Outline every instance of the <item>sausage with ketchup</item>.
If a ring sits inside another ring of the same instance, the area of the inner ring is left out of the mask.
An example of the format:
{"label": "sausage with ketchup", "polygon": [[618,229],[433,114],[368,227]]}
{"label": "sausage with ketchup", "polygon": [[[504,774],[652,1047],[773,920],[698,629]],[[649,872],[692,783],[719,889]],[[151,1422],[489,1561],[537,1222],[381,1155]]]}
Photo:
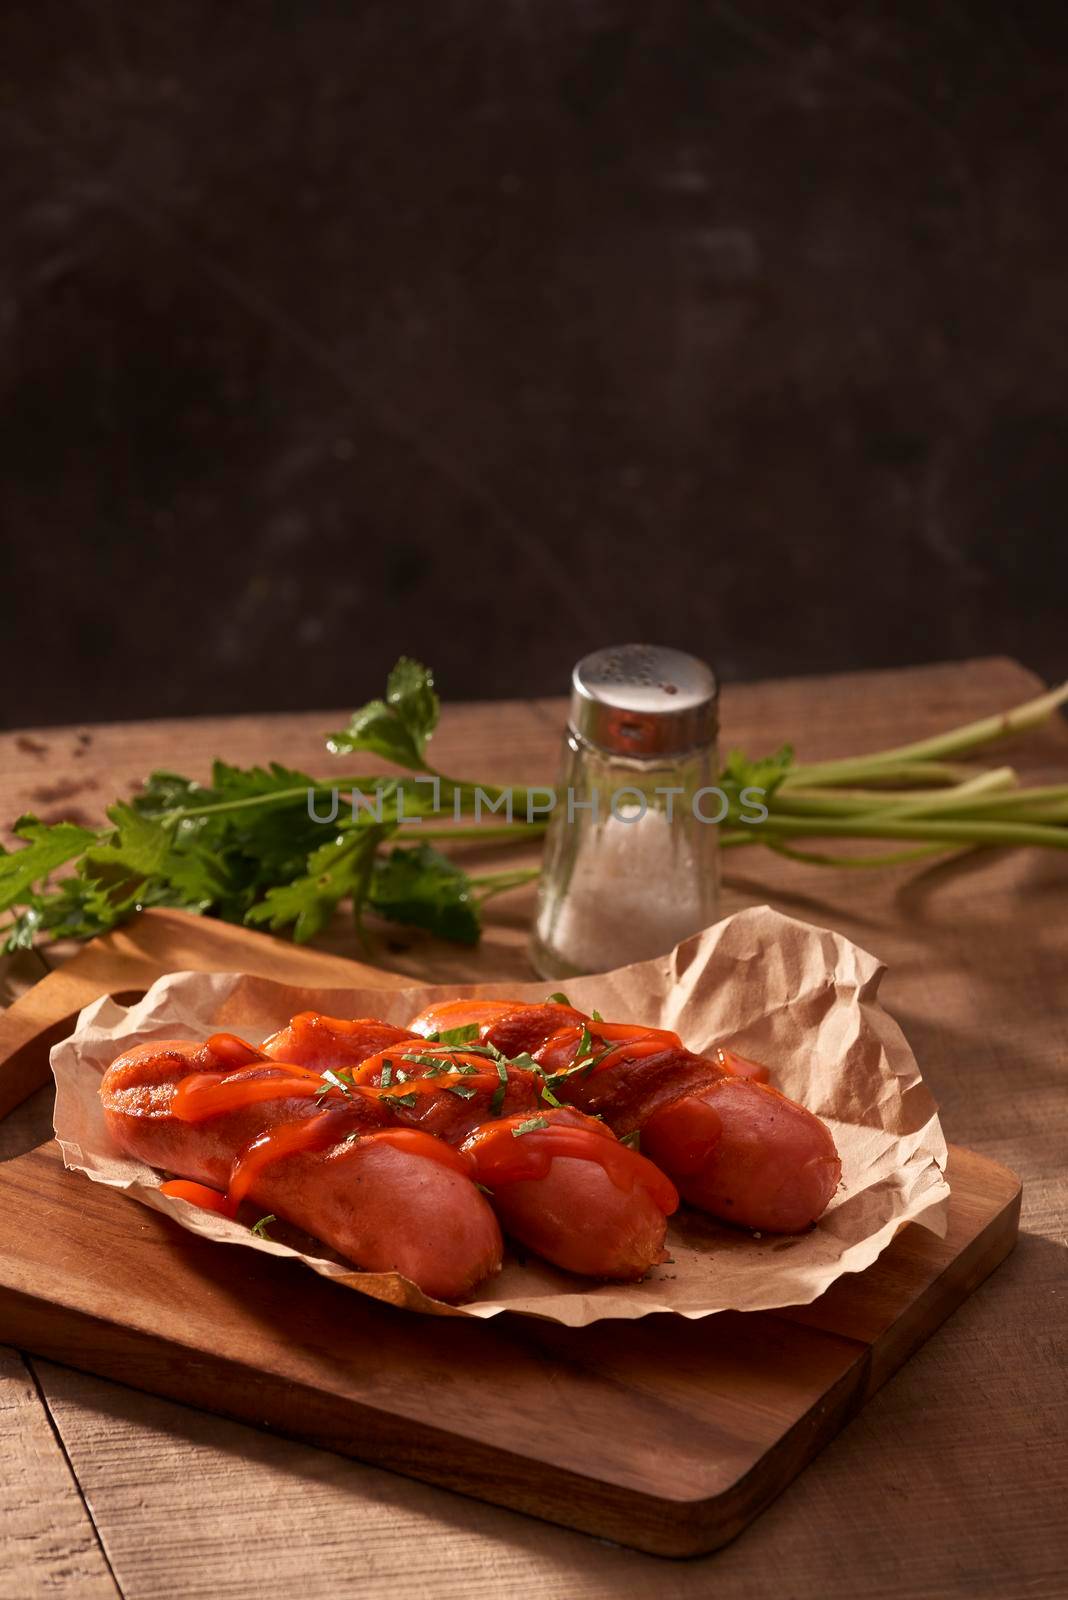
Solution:
{"label": "sausage with ketchup", "polygon": [[105,1074],[100,1090],[109,1131],[120,1148],[155,1167],[180,1175],[178,1182],[163,1187],[183,1199],[231,1214],[243,1198],[301,1227],[366,1271],[399,1271],[435,1298],[458,1299],[501,1267],[502,1241],[495,1215],[474,1181],[474,1162],[426,1133],[402,1126],[376,1096],[345,1096],[305,1069],[276,1063],[230,1035],[218,1035],[202,1045],[187,1041],[141,1044],[116,1060]]}
{"label": "sausage with ketchup", "polygon": [[687,1050],[676,1032],[592,1019],[562,1001],[535,1002],[471,1000],[445,1001],[415,1017],[410,1028],[423,1035],[467,1029],[479,1044],[530,1052],[556,1098],[599,1117],[621,1138],[640,1131],[642,1151],[671,1177],[685,1201],[722,1219],[762,1231],[797,1232],[811,1225],[824,1211],[839,1184],[841,1166],[830,1131],[820,1119],[761,1080],[765,1069],[722,1049],[705,1058]]}

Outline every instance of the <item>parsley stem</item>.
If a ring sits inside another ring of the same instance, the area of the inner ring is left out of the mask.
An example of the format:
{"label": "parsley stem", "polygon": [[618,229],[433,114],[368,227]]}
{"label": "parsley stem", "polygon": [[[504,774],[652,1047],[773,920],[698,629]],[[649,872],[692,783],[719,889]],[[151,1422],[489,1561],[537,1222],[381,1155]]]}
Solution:
{"label": "parsley stem", "polygon": [[[1010,766],[979,773],[956,785],[922,792],[894,790],[876,793],[862,790],[829,794],[818,789],[777,791],[769,804],[775,815],[847,815],[855,814],[903,816],[910,813],[929,813],[941,810],[963,810],[978,797],[997,794],[997,803],[1004,803],[1005,790],[1015,790],[1016,774]],[[1018,795],[1032,791],[1014,791]]]}
{"label": "parsley stem", "polygon": [[[1068,827],[1023,821],[914,818],[899,820],[874,813],[867,816],[837,817],[796,817],[772,815],[762,823],[751,825],[752,843],[769,843],[801,837],[877,838],[991,845],[1032,845],[1068,849]],[[721,845],[743,842],[732,829],[727,837],[721,836]]]}
{"label": "parsley stem", "polygon": [[[354,791],[370,794],[385,783],[397,780],[374,775],[357,777],[341,776],[325,780],[315,780],[308,784],[227,801],[213,802],[197,807],[177,807],[160,814],[157,820],[167,827],[184,820],[290,803],[312,793],[329,793],[336,789],[340,795]],[[428,775],[441,780],[440,809],[453,808],[458,795],[464,811],[474,811],[477,791],[482,805],[489,806],[510,794],[513,810],[527,810],[528,790],[522,786],[503,788],[488,784],[482,785],[451,779],[428,769]],[[427,803],[429,794],[420,790],[410,797],[413,805]],[[543,827],[545,825],[525,822],[509,824],[522,829]]]}
{"label": "parsley stem", "polygon": [[[414,823],[413,828],[418,828],[418,838],[425,840],[477,840],[486,841],[501,838],[535,838],[544,834],[548,825],[544,822],[517,822],[492,826],[481,825],[430,828]],[[415,832],[408,834],[406,825],[402,825],[397,836],[402,841],[416,838]]]}
{"label": "parsley stem", "polygon": [[383,780],[375,777],[341,778],[318,781],[292,788],[227,801],[215,802],[198,807],[178,807],[160,814],[157,820],[164,826],[185,820],[290,802],[312,793],[328,793],[335,788],[340,794],[351,791],[370,792]]}
{"label": "parsley stem", "polygon": [[499,893],[508,891],[526,884],[538,878],[541,871],[540,866],[479,876],[470,879],[471,887],[480,890],[478,898],[481,902]]}
{"label": "parsley stem", "polygon": [[811,765],[800,764],[789,769],[783,779],[782,788],[802,788],[809,789],[852,786],[865,791],[891,789],[899,785],[908,788],[949,786],[967,779],[974,770],[963,763],[945,763],[934,761],[880,761],[877,756],[844,759],[837,764],[838,775],[826,778]]}
{"label": "parsley stem", "polygon": [[769,842],[768,847],[773,853],[798,862],[826,867],[842,867],[852,869],[877,869],[910,863],[937,855],[946,859],[970,853],[971,847],[956,849],[943,843],[869,856],[849,856],[800,851],[780,842]]}
{"label": "parsley stem", "polygon": [[510,797],[509,818],[516,809],[526,813],[529,801],[528,789],[521,785],[510,785],[478,784],[468,780],[453,779],[432,768],[427,768],[427,772],[440,780],[442,805],[454,804],[458,796],[464,810],[474,810],[476,794],[481,797],[478,804],[487,806],[500,801],[506,796]]}
{"label": "parsley stem", "polygon": [[783,786],[825,786],[857,781],[857,775],[876,773],[894,763],[920,762],[965,754],[990,743],[1041,726],[1068,697],[1068,680],[1055,688],[1006,712],[987,717],[929,738],[863,757],[801,765],[792,769]]}

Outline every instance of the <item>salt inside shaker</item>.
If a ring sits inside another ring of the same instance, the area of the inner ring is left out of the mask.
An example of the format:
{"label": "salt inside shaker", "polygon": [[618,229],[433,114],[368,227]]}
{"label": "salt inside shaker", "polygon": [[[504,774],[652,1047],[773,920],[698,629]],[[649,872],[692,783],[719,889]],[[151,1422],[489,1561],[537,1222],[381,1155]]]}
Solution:
{"label": "salt inside shaker", "polygon": [[675,650],[647,645],[627,645],[593,652],[575,665],[561,779],[548,829],[531,948],[532,961],[541,976],[556,978],[604,970],[663,954],[680,941],[716,920],[718,909],[718,822],[726,808],[717,783],[718,685],[713,671],[699,659]]}

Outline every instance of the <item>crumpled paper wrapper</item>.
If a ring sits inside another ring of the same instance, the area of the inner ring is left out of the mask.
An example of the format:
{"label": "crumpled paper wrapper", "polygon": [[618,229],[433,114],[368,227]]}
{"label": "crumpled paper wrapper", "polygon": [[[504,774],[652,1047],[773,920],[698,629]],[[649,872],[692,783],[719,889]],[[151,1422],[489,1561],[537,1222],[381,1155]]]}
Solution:
{"label": "crumpled paper wrapper", "polygon": [[506,1256],[504,1270],[459,1307],[432,1300],[401,1275],[357,1272],[304,1234],[292,1245],[253,1236],[246,1226],[160,1194],[161,1174],[116,1150],[108,1135],[97,1090],[110,1061],[139,1041],[232,1031],[257,1044],[299,1011],[313,1009],[344,1017],[375,1016],[402,1025],[432,1001],[460,993],[543,998],[551,985],[543,983],[310,990],[247,975],[180,972],[161,977],[138,1004],[126,1009],[105,996],[82,1011],[75,1032],[50,1052],[57,1089],[55,1130],[67,1167],[129,1194],[195,1234],[269,1255],[298,1258],[315,1272],[365,1294],[422,1313],[490,1318],[504,1311],[533,1314],[572,1326],[665,1311],[696,1319],[726,1310],[755,1311],[812,1302],[842,1275],[869,1267],[905,1222],[916,1221],[940,1236],[945,1233],[947,1150],[935,1107],[901,1031],[877,1002],[882,964],[842,937],[761,907],[741,912],[685,942],[663,958],[567,982],[569,999],[586,1011],[675,1030],[698,1053],[719,1043],[768,1065],[774,1085],[822,1117],[832,1130],[844,1167],[841,1187],[815,1228],[800,1236],[753,1235],[684,1208],[669,1223],[667,1247],[672,1258],[636,1285],[600,1284],[566,1275],[532,1257]]}

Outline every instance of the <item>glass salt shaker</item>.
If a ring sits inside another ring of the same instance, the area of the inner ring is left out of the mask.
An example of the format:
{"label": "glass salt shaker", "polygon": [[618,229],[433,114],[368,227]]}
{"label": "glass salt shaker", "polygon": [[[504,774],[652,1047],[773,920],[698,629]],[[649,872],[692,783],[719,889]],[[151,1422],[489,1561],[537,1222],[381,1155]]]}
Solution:
{"label": "glass salt shaker", "polygon": [[718,826],[727,808],[717,784],[718,685],[713,671],[699,659],[678,651],[645,644],[602,649],[585,657],[575,666],[561,780],[548,828],[531,949],[532,962],[541,976],[555,978],[605,970],[657,956],[716,920],[718,912]]}

